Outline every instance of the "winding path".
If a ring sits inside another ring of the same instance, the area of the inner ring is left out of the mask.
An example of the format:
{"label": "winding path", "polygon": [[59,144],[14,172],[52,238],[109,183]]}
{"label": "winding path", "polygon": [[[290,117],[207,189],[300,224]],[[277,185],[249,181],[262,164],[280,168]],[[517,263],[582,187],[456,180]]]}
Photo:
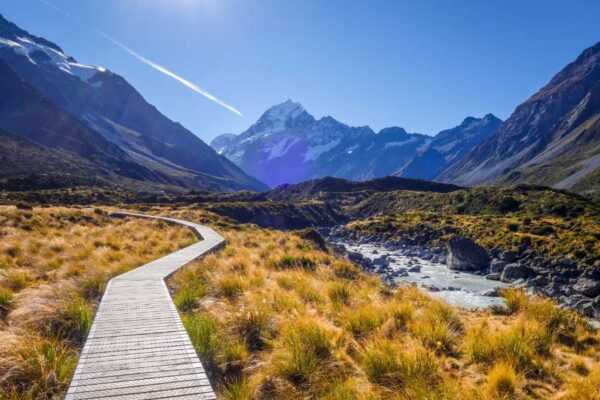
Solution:
{"label": "winding path", "polygon": [[181,220],[130,213],[113,213],[115,217],[134,217],[158,219],[188,227],[202,240],[194,244],[112,279],[107,286],[82,352],[65,400],[102,399],[141,400],[146,399],[216,399],[215,395],[170,296],[165,283],[166,278],[180,268],[195,259],[223,245],[225,240],[213,230],[205,226]]}

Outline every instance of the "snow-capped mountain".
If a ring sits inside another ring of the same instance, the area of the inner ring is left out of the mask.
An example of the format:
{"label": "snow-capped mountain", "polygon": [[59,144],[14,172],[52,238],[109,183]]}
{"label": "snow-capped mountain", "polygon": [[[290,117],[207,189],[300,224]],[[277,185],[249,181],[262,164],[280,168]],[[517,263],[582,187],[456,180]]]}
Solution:
{"label": "snow-capped mountain", "polygon": [[329,116],[317,120],[299,103],[288,100],[267,110],[254,125],[238,136],[223,135],[214,139],[211,146],[250,174],[269,185],[274,186],[285,183],[293,183],[325,176],[333,176],[361,180],[388,175],[405,163],[420,150],[428,145],[431,139],[424,135],[408,133],[403,128],[388,128],[376,133],[369,127],[351,127],[340,122]]}
{"label": "snow-capped mountain", "polygon": [[[14,102],[4,102],[5,110],[0,110],[0,127],[40,144],[64,151],[69,151],[94,162],[103,159],[102,168],[114,163],[96,155],[100,150],[85,145],[86,140],[78,140],[75,131],[96,143],[108,143],[113,155],[118,153],[121,167],[112,169],[119,175],[166,186],[213,190],[264,189],[264,185],[246,174],[223,156],[219,155],[194,134],[178,123],[171,121],[150,104],[122,77],[101,67],[82,64],[66,54],[59,46],[43,38],[36,37],[0,16],[0,62],[5,74],[11,76],[0,89],[0,96],[18,98],[23,102],[20,109],[13,109]],[[56,128],[54,134],[56,141],[40,143],[44,137],[39,130],[39,123],[47,123],[41,116],[58,115],[70,121],[69,129]],[[30,119],[20,117],[19,113],[26,109],[33,113]],[[34,100],[39,108],[31,106]],[[38,125],[32,127],[33,121],[38,121]]]}
{"label": "snow-capped mountain", "polygon": [[391,127],[375,132],[369,127],[350,127],[328,116],[317,120],[304,109],[300,103],[288,100],[267,110],[254,125],[238,136],[227,134],[219,136],[212,141],[211,146],[253,176],[272,186],[288,183],[294,183],[326,176],[331,176],[355,180],[365,180],[390,175],[434,179],[440,171],[456,162],[477,144],[492,134],[501,122],[491,114],[479,119],[470,117],[457,127],[441,132],[435,137],[406,132],[403,128]]}

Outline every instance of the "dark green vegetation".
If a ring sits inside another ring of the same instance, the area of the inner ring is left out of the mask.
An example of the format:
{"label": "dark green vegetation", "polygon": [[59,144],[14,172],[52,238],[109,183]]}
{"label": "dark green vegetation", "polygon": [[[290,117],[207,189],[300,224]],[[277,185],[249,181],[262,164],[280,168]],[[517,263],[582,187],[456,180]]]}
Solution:
{"label": "dark green vegetation", "polygon": [[318,199],[322,200],[334,198],[339,194],[353,194],[361,196],[375,192],[406,191],[431,192],[449,192],[457,190],[462,188],[455,185],[441,183],[415,179],[402,178],[389,176],[388,177],[375,179],[367,181],[355,181],[339,178],[328,177],[320,179],[316,179],[293,185],[282,185],[268,192],[267,195],[271,200],[285,200],[290,201],[295,200]]}

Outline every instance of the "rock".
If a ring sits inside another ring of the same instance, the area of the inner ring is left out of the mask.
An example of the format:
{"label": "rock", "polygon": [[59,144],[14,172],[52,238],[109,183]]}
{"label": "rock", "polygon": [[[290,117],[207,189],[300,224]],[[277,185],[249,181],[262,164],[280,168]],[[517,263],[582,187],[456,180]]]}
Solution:
{"label": "rock", "polygon": [[320,233],[316,229],[312,228],[307,228],[299,231],[299,236],[303,239],[311,242],[320,250],[326,253],[330,252],[327,246],[327,243]]}
{"label": "rock", "polygon": [[593,318],[596,316],[596,311],[593,305],[593,301],[589,299],[588,299],[577,302],[573,307],[573,308],[580,312],[583,315],[588,317]]}
{"label": "rock", "polygon": [[458,270],[466,270],[470,271],[488,268],[490,263],[489,257],[485,249],[469,239],[459,238],[451,238],[447,244],[448,251],[447,260],[447,265],[449,269]]}
{"label": "rock", "polygon": [[371,251],[373,252],[371,253],[376,255],[379,254],[379,251],[375,249],[376,250]]}
{"label": "rock", "polygon": [[363,260],[363,256],[361,253],[357,252],[349,252],[348,255],[348,259],[353,262],[358,263],[359,263]]}
{"label": "rock", "polygon": [[495,259],[491,261],[490,266],[490,272],[493,273],[501,273],[506,265],[507,263],[506,261],[497,259]]}
{"label": "rock", "polygon": [[377,266],[381,266],[386,267],[389,265],[389,261],[387,257],[386,256],[382,256],[373,260],[373,265]]}
{"label": "rock", "polygon": [[506,262],[509,263],[515,262],[518,258],[518,254],[512,251],[507,250],[502,252],[499,254],[501,260]]}
{"label": "rock", "polygon": [[594,297],[600,295],[600,281],[596,281],[589,278],[579,278],[573,286],[573,290],[584,295],[588,297]]}
{"label": "rock", "polygon": [[421,272],[421,268],[422,269],[420,265],[414,265],[408,269],[408,272],[414,273],[418,273]]}
{"label": "rock", "polygon": [[501,273],[492,273],[485,276],[486,279],[496,281],[500,281],[501,279]]}
{"label": "rock", "polygon": [[492,289],[485,291],[481,293],[482,296],[489,297],[499,297],[500,295],[497,289]]}
{"label": "rock", "polygon": [[369,269],[373,268],[373,265],[370,259],[366,258],[363,258],[360,263],[363,268],[368,270]]}
{"label": "rock", "polygon": [[548,283],[549,282],[547,277],[543,275],[539,275],[531,279],[527,282],[531,285],[540,287],[542,286],[546,286]]}
{"label": "rock", "polygon": [[390,273],[390,276],[395,277],[406,277],[410,274],[408,274],[408,270],[405,268],[398,268]]}
{"label": "rock", "polygon": [[502,273],[501,278],[502,282],[513,282],[521,279],[525,280],[535,275],[535,272],[530,268],[520,264],[515,263],[511,263],[506,265]]}

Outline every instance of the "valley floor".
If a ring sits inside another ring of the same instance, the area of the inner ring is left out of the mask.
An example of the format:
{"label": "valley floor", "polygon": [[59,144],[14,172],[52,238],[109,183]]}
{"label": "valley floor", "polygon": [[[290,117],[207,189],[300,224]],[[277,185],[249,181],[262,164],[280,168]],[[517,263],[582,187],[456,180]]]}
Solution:
{"label": "valley floor", "polygon": [[[577,314],[559,308],[551,301],[510,290],[505,294],[508,311],[468,310],[453,307],[411,286],[393,288],[382,284],[378,276],[366,273],[326,246],[312,230],[286,232],[241,224],[205,211],[195,206],[136,206],[137,212],[174,217],[208,225],[226,238],[228,246],[178,272],[168,283],[194,346],[209,373],[220,399],[417,399],[494,399],[501,398],[568,399],[597,399],[600,392],[600,333],[593,331]],[[189,244],[195,240],[187,230],[155,221],[109,219],[103,210],[56,207],[28,209],[0,208],[1,227],[0,260],[0,399],[36,399],[59,398],[67,386],[105,282],[113,276]]]}

